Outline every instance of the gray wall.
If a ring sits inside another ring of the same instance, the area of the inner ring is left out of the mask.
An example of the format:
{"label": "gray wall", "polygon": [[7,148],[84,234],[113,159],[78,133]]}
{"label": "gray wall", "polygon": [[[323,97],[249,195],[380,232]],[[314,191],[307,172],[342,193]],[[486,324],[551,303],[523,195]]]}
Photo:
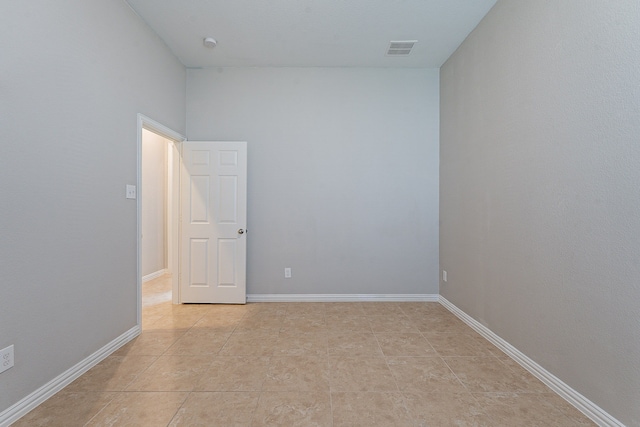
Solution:
{"label": "gray wall", "polygon": [[136,202],[124,198],[125,184],[136,182],[136,113],[140,112],[178,131],[184,132],[185,70],[162,43],[122,1],[102,0],[35,1],[5,1],[0,16],[0,133],[2,152],[0,159],[0,269],[1,273],[0,320],[0,348],[15,344],[15,368],[0,374],[0,412],[136,325]]}
{"label": "gray wall", "polygon": [[[248,210],[248,267],[247,290],[248,294],[415,293],[438,293],[438,70],[432,69],[244,68],[187,70],[187,135],[190,140],[247,140],[249,145]],[[284,280],[283,267],[293,268],[293,278]]]}
{"label": "gray wall", "polygon": [[440,283],[442,295],[628,426],[640,426],[640,190],[640,32],[640,6],[636,0],[601,1],[597,0],[542,1],[500,1],[441,69],[441,115],[440,264],[448,273],[448,283]]}

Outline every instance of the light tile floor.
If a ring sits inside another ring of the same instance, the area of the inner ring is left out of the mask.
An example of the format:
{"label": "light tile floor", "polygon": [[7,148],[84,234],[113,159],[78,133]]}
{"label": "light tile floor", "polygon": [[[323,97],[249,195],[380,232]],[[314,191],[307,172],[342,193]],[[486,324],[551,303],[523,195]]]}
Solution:
{"label": "light tile floor", "polygon": [[15,426],[331,426],[510,426],[585,426],[594,424],[526,371],[437,303],[260,303],[241,306],[217,305],[171,305],[170,300],[170,280],[164,277],[146,283],[143,289],[143,333],[17,422]]}

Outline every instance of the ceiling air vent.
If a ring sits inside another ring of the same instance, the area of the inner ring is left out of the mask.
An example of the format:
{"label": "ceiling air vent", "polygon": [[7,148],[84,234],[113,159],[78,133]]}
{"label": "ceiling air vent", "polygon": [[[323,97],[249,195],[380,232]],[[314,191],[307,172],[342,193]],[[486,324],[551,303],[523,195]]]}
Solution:
{"label": "ceiling air vent", "polygon": [[406,56],[410,54],[412,49],[417,41],[418,40],[406,40],[402,41],[390,41],[388,49],[386,55],[389,56]]}

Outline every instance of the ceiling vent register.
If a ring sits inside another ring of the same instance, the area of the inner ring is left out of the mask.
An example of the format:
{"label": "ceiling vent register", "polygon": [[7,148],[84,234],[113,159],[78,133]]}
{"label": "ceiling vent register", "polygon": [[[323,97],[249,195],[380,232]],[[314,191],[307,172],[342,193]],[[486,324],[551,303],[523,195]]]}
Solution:
{"label": "ceiling vent register", "polygon": [[402,41],[390,41],[388,49],[386,55],[389,56],[406,56],[410,54],[417,40],[406,40]]}

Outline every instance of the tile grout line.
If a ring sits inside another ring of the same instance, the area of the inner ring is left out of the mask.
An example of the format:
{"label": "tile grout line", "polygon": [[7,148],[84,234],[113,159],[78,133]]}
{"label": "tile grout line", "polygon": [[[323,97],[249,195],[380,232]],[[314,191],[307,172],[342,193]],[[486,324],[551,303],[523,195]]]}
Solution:
{"label": "tile grout line", "polygon": [[[394,380],[398,394],[399,394],[403,404],[403,406],[409,419],[413,422],[417,422],[418,420],[413,418],[413,414],[409,411],[404,394],[400,389],[397,379],[389,365],[388,360],[389,358],[385,355],[381,345],[376,334],[372,327],[372,331],[378,345],[379,349],[383,356],[386,365],[391,375]],[[400,308],[402,312],[403,310]]]}

